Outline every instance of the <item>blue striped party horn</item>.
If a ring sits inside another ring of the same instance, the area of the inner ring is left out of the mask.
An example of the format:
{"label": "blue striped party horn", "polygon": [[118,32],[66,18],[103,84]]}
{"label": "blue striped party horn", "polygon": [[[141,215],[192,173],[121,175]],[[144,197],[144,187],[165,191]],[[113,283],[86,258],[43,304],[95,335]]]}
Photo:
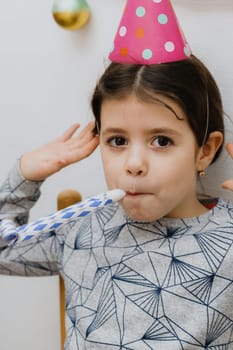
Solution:
{"label": "blue striped party horn", "polygon": [[9,219],[3,219],[0,223],[0,235],[4,240],[9,241],[16,239],[23,241],[28,240],[34,236],[39,235],[43,233],[47,233],[60,227],[66,223],[85,216],[99,208],[106,206],[112,203],[121,200],[125,196],[125,192],[119,189],[115,189],[106,192],[86,199],[82,201],[72,205],[64,209],[60,210],[55,213],[41,218],[28,224],[23,225],[17,227],[14,221]]}

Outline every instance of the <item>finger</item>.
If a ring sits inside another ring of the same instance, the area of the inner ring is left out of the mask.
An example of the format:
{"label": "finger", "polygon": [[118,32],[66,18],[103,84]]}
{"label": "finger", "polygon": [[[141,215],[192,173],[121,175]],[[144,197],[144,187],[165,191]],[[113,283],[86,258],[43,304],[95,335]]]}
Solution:
{"label": "finger", "polygon": [[98,147],[99,143],[99,138],[100,137],[96,136],[86,144],[85,145],[85,146],[80,149],[79,150],[80,158],[83,159],[87,157],[92,154],[97,147]]}
{"label": "finger", "polygon": [[64,142],[70,139],[74,134],[80,127],[80,124],[78,123],[74,123],[76,124],[71,125],[64,133],[57,138],[58,141],[62,141]]}
{"label": "finger", "polygon": [[72,154],[70,154],[70,161],[73,163],[81,160],[88,157],[90,155],[91,155],[98,146],[99,144],[99,137],[97,136],[95,136],[87,143],[82,147],[81,148],[79,147],[73,150]]}
{"label": "finger", "polygon": [[228,143],[226,146],[226,149],[229,154],[233,160],[233,144],[232,143]]}
{"label": "finger", "polygon": [[95,126],[95,122],[94,121],[90,121],[81,131],[79,134],[80,135],[77,135],[76,139],[82,140],[86,138],[91,138],[89,137],[95,135],[93,134],[93,130]]}
{"label": "finger", "polygon": [[95,139],[96,135],[93,133],[94,123],[95,122],[90,122],[78,135],[74,137],[69,140],[71,146],[75,148],[84,146],[89,142],[94,139]]}
{"label": "finger", "polygon": [[229,179],[229,180],[224,181],[221,186],[222,186],[223,189],[225,189],[233,191],[233,179]]}

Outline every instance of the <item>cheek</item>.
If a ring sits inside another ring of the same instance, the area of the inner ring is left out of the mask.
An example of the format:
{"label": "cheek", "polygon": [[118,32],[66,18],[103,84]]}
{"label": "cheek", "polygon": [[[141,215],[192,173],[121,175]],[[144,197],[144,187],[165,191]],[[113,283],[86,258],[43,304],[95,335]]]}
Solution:
{"label": "cheek", "polygon": [[114,168],[107,166],[105,166],[104,169],[105,180],[108,187],[108,189],[113,189],[118,187],[118,180],[119,176],[117,172]]}
{"label": "cheek", "polygon": [[105,177],[105,179],[109,189],[114,188],[116,187],[117,183],[117,178],[119,178],[119,168],[109,155],[104,152],[101,152],[102,163]]}
{"label": "cheek", "polygon": [[190,157],[177,155],[173,157],[167,161],[160,161],[160,168],[154,169],[154,174],[157,174],[156,177],[161,183],[165,184],[169,187],[185,186],[185,183],[191,182],[196,178],[196,169],[195,160],[192,154],[190,154]]}

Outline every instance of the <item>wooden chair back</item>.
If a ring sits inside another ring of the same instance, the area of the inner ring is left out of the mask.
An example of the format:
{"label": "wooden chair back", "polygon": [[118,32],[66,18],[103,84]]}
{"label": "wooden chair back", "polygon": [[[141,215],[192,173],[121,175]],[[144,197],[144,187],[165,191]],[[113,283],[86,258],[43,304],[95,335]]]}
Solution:
{"label": "wooden chair back", "polygon": [[[67,189],[59,193],[57,197],[57,209],[60,210],[81,201],[82,199],[81,194],[77,191],[71,189]],[[66,306],[65,301],[65,288],[63,278],[59,277],[60,298],[60,320],[61,340],[61,349],[64,349],[64,344],[66,336],[65,317],[65,310]]]}

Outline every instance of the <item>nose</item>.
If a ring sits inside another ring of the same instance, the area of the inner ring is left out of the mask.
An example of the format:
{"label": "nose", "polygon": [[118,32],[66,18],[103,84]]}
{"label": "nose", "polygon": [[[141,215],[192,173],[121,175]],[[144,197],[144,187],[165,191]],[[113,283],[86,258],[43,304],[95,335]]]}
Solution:
{"label": "nose", "polygon": [[126,172],[128,175],[135,176],[144,176],[146,175],[148,170],[148,166],[146,156],[142,149],[138,147],[137,147],[130,149],[128,153],[125,166]]}

